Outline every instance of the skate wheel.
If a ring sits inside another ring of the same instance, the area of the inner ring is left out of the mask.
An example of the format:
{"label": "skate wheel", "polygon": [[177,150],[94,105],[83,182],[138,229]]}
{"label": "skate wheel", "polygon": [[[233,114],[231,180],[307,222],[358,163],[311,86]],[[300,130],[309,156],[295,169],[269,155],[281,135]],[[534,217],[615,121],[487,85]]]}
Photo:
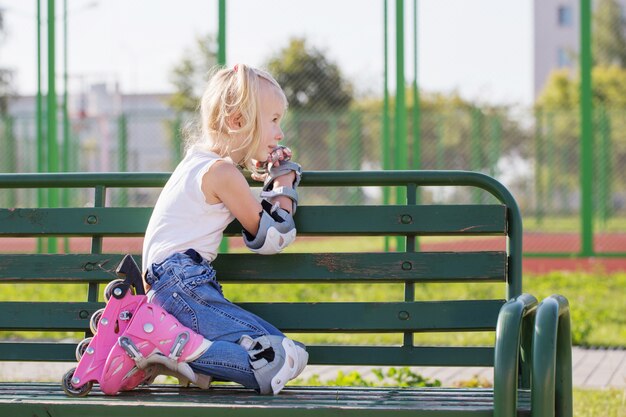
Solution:
{"label": "skate wheel", "polygon": [[90,381],[79,388],[75,388],[72,384],[71,381],[77,368],[72,368],[63,376],[62,381],[62,387],[64,391],[68,396],[75,397],[82,397],[87,395],[91,390],[93,386],[93,382]]}
{"label": "skate wheel", "polygon": [[104,296],[105,302],[108,302],[111,297],[112,297],[113,291],[118,285],[123,283],[125,281],[121,279],[116,279],[108,283],[104,290]]}
{"label": "skate wheel", "polygon": [[93,338],[89,336],[89,338],[84,339],[80,342],[78,344],[75,352],[77,361],[80,361],[86,350],[89,344]]}
{"label": "skate wheel", "polygon": [[97,331],[98,324],[103,314],[104,310],[104,308],[102,308],[93,313],[93,314],[90,319],[90,324],[89,322],[91,332],[95,335]]}

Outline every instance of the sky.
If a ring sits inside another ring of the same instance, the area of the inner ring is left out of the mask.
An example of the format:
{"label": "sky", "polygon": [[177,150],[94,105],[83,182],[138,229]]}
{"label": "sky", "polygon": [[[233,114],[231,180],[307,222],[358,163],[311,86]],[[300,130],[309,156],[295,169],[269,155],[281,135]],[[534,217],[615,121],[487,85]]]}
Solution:
{"label": "sky", "polygon": [[[519,0],[418,0],[418,82],[422,90],[430,92],[457,92],[465,98],[481,102],[529,105],[532,100],[532,2]],[[196,37],[217,32],[217,0],[68,0],[68,69],[71,91],[76,91],[94,81],[117,82],[124,93],[171,92],[170,71],[192,45]],[[383,0],[227,0],[227,65],[243,62],[260,67],[285,46],[291,37],[305,37],[310,45],[322,50],[331,61],[336,63],[360,93],[381,93],[383,86]],[[5,10],[6,39],[0,44],[0,66],[15,69],[18,94],[36,93],[36,0],[0,0],[0,8]],[[405,0],[405,70],[407,82],[413,82],[413,1]],[[389,86],[395,90],[395,1],[389,0]],[[62,41],[62,0],[57,0],[57,72],[61,73],[63,56]],[[43,25],[44,41],[47,28]]]}

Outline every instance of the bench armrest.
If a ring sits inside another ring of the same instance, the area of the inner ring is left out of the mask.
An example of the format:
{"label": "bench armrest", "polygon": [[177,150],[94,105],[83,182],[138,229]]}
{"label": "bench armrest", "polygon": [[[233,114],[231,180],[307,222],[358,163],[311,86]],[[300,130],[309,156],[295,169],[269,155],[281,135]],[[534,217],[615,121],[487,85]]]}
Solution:
{"label": "bench armrest", "polygon": [[513,417],[517,415],[517,396],[520,356],[524,363],[528,363],[530,352],[531,331],[538,302],[536,298],[529,294],[521,294],[520,296],[505,303],[500,310],[497,321],[494,363],[494,417]]}
{"label": "bench armrest", "polygon": [[548,416],[571,417],[573,413],[572,382],[572,349],[569,304],[566,298],[560,295],[552,295],[541,302],[537,309],[532,347],[532,373],[533,389],[531,395],[531,407],[533,416]]}

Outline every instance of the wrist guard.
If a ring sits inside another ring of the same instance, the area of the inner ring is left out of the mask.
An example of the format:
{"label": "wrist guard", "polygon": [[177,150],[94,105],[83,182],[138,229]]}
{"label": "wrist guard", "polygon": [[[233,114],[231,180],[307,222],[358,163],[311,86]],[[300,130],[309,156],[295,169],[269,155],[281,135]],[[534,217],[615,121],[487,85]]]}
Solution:
{"label": "wrist guard", "polygon": [[[297,187],[301,179],[302,170],[300,165],[294,162],[282,160],[278,166],[271,166],[268,171],[268,175],[264,183],[260,196],[265,199],[268,199],[280,196],[285,196],[291,199],[293,204],[292,214],[295,214],[297,208],[298,198]],[[281,186],[274,189],[274,182],[276,178],[289,174],[292,170],[296,175],[292,188]]]}

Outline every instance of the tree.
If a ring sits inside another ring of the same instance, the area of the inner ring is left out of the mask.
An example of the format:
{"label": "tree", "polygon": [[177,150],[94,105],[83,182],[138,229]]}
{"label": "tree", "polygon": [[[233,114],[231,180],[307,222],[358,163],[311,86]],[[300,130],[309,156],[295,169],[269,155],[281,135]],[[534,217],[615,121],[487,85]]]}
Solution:
{"label": "tree", "polygon": [[176,89],[169,102],[169,103],[176,111],[181,113],[185,112],[194,113],[197,109],[204,85],[207,81],[207,77],[209,70],[217,64],[217,47],[215,39],[213,35],[207,35],[196,38],[194,49],[189,49],[184,52],[181,62],[173,68],[170,75],[170,79]]}
{"label": "tree", "polygon": [[288,45],[269,60],[267,66],[269,70],[283,88],[287,96],[290,108],[295,110],[336,111],[344,110],[348,108],[353,99],[352,87],[348,81],[344,79],[337,64],[332,62],[325,56],[324,52],[314,47],[309,46],[304,38],[292,38]]}
{"label": "tree", "polygon": [[[8,113],[8,102],[10,97],[14,95],[13,78],[13,70],[6,68],[0,68],[0,115],[4,115]],[[0,7],[0,46],[6,38],[6,32],[4,22],[4,11]]]}
{"label": "tree", "polygon": [[[542,148],[545,157],[537,159],[537,164],[544,167],[543,172],[551,171],[552,175],[541,180],[550,184],[562,195],[570,194],[577,190],[579,181],[580,135],[580,81],[578,77],[574,77],[566,70],[560,70],[552,73],[536,104],[536,111],[538,130],[537,142]],[[626,164],[626,120],[625,116],[626,102],[626,69],[614,64],[610,66],[596,66],[592,70],[593,129],[594,143],[595,168],[598,181],[605,177],[605,183],[598,182],[594,190],[598,193],[596,201],[602,203],[604,207],[611,207],[612,199],[609,189],[626,186],[623,176],[616,175]]]}
{"label": "tree", "polygon": [[617,65],[623,68],[626,67],[626,39],[624,33],[625,29],[625,25],[621,8],[616,0],[599,0],[593,16],[593,24],[592,47],[595,65],[606,66]]}

